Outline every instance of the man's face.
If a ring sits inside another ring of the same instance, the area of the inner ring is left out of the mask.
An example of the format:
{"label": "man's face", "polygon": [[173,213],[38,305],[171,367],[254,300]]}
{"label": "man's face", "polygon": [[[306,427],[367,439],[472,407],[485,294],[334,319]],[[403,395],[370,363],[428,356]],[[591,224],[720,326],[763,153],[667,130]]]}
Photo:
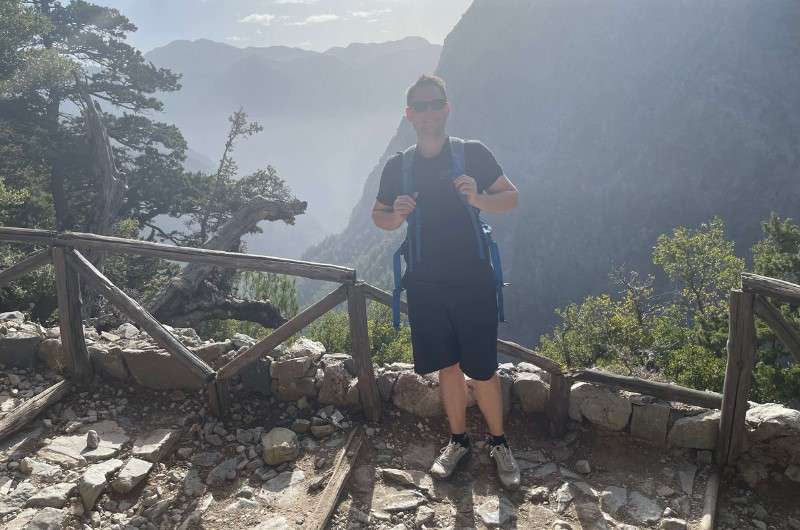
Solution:
{"label": "man's face", "polygon": [[413,91],[411,103],[406,109],[406,117],[412,124],[418,134],[435,135],[443,134],[450,109],[449,104],[445,99],[438,87],[428,85],[419,87]]}

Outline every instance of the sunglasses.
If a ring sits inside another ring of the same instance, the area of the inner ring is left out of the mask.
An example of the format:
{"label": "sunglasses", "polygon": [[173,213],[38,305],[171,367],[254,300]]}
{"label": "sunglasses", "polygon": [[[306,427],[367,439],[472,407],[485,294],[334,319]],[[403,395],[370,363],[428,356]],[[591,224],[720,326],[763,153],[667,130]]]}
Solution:
{"label": "sunglasses", "polygon": [[443,99],[436,99],[428,101],[418,101],[412,102],[408,105],[416,112],[424,112],[429,109],[435,111],[442,110],[445,106],[447,104],[447,100],[442,98]]}

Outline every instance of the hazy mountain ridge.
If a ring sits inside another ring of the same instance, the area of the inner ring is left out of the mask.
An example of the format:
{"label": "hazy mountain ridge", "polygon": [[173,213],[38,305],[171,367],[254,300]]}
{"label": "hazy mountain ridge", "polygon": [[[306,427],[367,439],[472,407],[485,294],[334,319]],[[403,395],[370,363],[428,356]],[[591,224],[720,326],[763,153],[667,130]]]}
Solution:
{"label": "hazy mountain ridge", "polygon": [[295,257],[325,234],[342,229],[354,202],[360,193],[364,176],[383,149],[402,112],[404,90],[420,73],[433,70],[442,47],[417,37],[410,37],[399,41],[353,45],[319,52],[279,46],[260,48],[239,48],[207,40],[177,41],[148,53],[146,57],[155,64],[182,73],[182,91],[161,96],[165,105],[164,120],[179,125],[193,150],[213,160],[218,160],[228,125],[227,117],[241,106],[265,128],[263,132],[237,146],[236,157],[243,174],[271,163],[299,198],[309,202],[307,214],[298,218],[296,226],[267,225],[264,233],[249,242],[252,252]]}
{"label": "hazy mountain ridge", "polygon": [[[506,273],[512,285],[507,291],[508,325],[501,328],[503,334],[531,342],[553,325],[553,309],[609,289],[608,272],[619,263],[644,272],[651,271],[650,253],[657,236],[680,224],[693,226],[718,214],[726,220],[739,253],[744,255],[760,235],[759,221],[772,212],[797,217],[800,212],[800,41],[796,38],[800,20],[800,5],[787,0],[765,3],[753,1],[642,3],[609,0],[598,2],[476,1],[446,39],[437,71],[446,79],[454,108],[449,127],[451,134],[483,140],[494,152],[509,177],[521,188],[521,203],[515,214],[491,218],[503,251]],[[390,255],[402,234],[387,235],[371,225],[369,212],[386,158],[415,140],[404,122],[368,179],[345,232],[308,251],[306,258],[357,266],[361,277],[388,285]]]}

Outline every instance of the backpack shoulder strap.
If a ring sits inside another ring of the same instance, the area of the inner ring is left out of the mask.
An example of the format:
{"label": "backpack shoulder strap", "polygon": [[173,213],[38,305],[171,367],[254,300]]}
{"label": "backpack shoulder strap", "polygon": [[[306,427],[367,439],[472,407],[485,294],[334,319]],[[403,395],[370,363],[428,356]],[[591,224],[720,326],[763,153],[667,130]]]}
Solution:
{"label": "backpack shoulder strap", "polygon": [[414,187],[413,170],[414,157],[415,158],[416,145],[412,145],[401,153],[402,163],[401,162],[402,170],[402,191],[404,195],[412,195]]}
{"label": "backpack shoulder strap", "polygon": [[465,154],[464,156],[465,148],[464,147],[465,143],[463,139],[451,136],[450,139],[450,146],[452,162],[452,167],[454,178],[464,174],[465,170]]}

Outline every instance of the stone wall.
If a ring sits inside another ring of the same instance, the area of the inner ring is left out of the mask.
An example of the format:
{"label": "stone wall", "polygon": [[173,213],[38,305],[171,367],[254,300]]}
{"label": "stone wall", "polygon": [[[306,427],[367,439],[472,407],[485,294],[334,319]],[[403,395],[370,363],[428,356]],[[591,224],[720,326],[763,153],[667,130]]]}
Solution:
{"label": "stone wall", "polygon": [[[673,404],[644,395],[614,390],[606,386],[580,382],[572,386],[568,414],[573,422],[585,423],[604,431],[621,431],[659,446],[695,449],[701,452],[701,459],[709,459],[716,444],[720,417],[719,411]],[[348,408],[359,408],[357,381],[352,356],[342,353],[327,353],[322,344],[301,337],[289,347],[281,346],[246,369],[234,381],[234,390],[253,391],[285,401],[296,401],[301,408],[310,403]],[[110,332],[98,332],[92,328],[85,328],[87,344],[95,369],[104,377],[131,382],[155,389],[199,389],[202,385],[179,363],[131,324],[125,324]],[[778,472],[800,483],[800,411],[775,404],[752,404],[746,415],[747,430],[746,453],[739,466],[742,478],[752,486]],[[68,362],[61,348],[58,328],[43,329],[37,324],[25,321],[21,312],[0,314],[0,363],[31,369],[39,362],[56,371],[63,371]],[[374,368],[382,400],[413,415],[431,417],[444,415],[436,375],[418,376],[410,364],[395,363]],[[549,374],[529,363],[501,364],[498,371],[502,386],[505,413],[545,413],[549,391]],[[212,366],[220,367],[239,351],[255,343],[251,337],[239,335],[222,342],[202,341],[192,328],[170,328],[188,347]],[[476,405],[470,384],[469,406]]]}

